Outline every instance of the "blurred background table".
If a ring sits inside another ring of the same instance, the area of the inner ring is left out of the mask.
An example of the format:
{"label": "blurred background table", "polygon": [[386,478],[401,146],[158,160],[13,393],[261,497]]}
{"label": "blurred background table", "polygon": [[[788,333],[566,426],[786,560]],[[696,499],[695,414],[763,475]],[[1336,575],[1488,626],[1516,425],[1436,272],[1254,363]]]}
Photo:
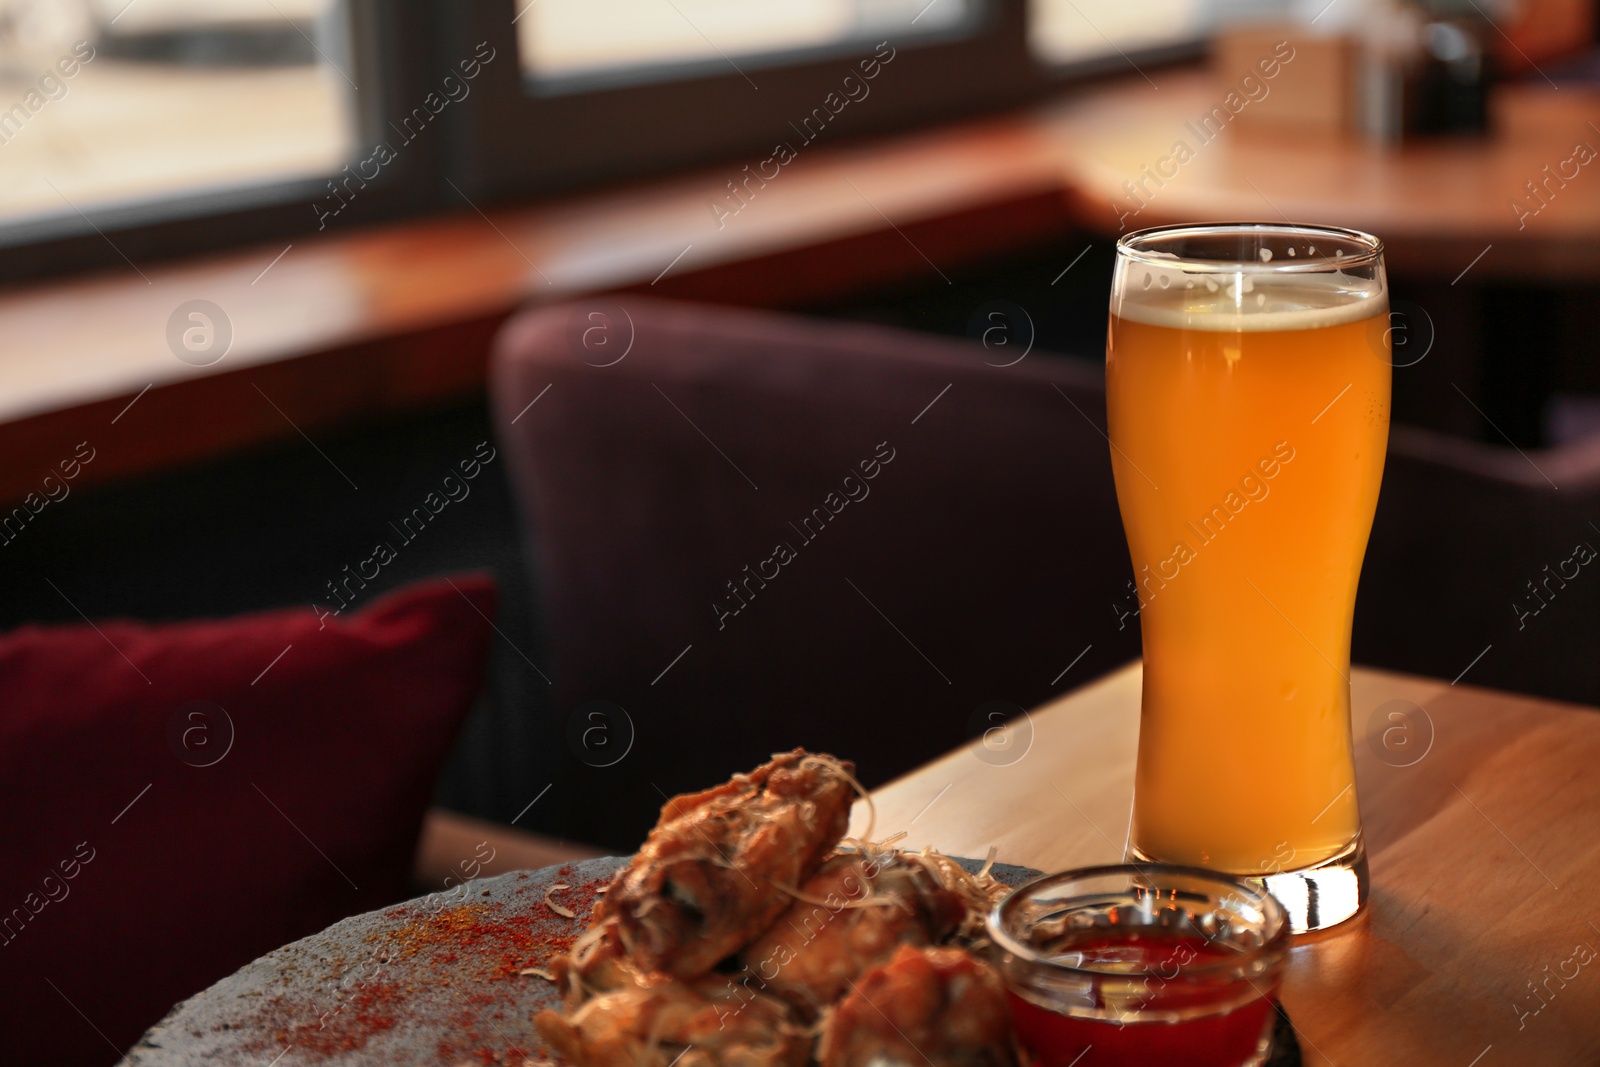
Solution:
{"label": "blurred background table", "polygon": [[[1600,776],[1600,717],[1593,709],[1360,668],[1352,671],[1352,724],[1372,883],[1370,905],[1357,919],[1320,935],[1296,940],[1282,993],[1308,1064],[1467,1065],[1595,1063],[1600,1053],[1592,1012],[1600,991],[1600,931],[1590,889],[1600,878]],[[1142,675],[1136,663],[1030,713],[1004,766],[994,753],[960,749],[875,792],[878,837],[907,830],[906,847],[934,846],[950,854],[982,856],[994,845],[1000,860],[1049,870],[1120,861],[1131,807]],[[1396,709],[1410,711],[1403,737],[1390,733]],[[866,813],[858,803],[852,833],[864,831]]]}
{"label": "blurred background table", "polygon": [[[1107,239],[1143,227],[1223,220],[1289,220],[1357,228],[1383,237],[1395,308],[1404,313],[1395,338],[1416,342],[1396,366],[1431,352],[1429,363],[1397,376],[1397,411],[1413,423],[1528,449],[1563,443],[1562,435],[1549,433],[1550,405],[1565,381],[1587,380],[1582,342],[1598,326],[1593,295],[1600,282],[1600,180],[1592,161],[1600,140],[1600,89],[1585,83],[1550,84],[1541,79],[1500,84],[1491,93],[1489,134],[1409,140],[1402,145],[1382,145],[1352,134],[1260,116],[1298,68],[1287,67],[1271,90],[1216,130],[1200,126],[1239,85],[1214,71],[1156,72],[1157,83],[1133,76],[1098,93],[1063,101],[1034,115],[1034,129],[1059,165],[1070,214],[1088,230]],[[1179,141],[1193,154],[1175,161]]]}
{"label": "blurred background table", "polygon": [[[1540,81],[1498,86],[1491,101],[1492,131],[1487,137],[1440,138],[1395,146],[1376,145],[1358,137],[1251,120],[1249,105],[1228,126],[1203,143],[1194,130],[1234,87],[1205,72],[1161,74],[1159,89],[1140,79],[1058,105],[1040,131],[1061,143],[1069,199],[1082,225],[1106,236],[1149,226],[1229,219],[1287,219],[1343,225],[1383,235],[1389,268],[1413,276],[1453,280],[1471,265],[1470,278],[1600,280],[1600,193],[1585,187],[1600,180],[1573,160],[1563,188],[1552,185],[1547,206],[1526,218],[1512,204],[1540,208],[1525,186],[1573,158],[1576,144],[1600,145],[1600,90],[1571,84],[1558,90]],[[1158,186],[1152,181],[1143,208],[1118,228],[1122,211],[1141,207],[1123,184],[1171,153],[1177,140],[1187,142],[1194,155]]]}

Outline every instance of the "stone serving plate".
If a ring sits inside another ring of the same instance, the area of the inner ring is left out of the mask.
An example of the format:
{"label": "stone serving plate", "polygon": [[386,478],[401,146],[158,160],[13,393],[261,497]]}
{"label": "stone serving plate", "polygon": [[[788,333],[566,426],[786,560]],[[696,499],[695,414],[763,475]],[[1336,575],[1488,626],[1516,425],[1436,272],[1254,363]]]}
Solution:
{"label": "stone serving plate", "polygon": [[[177,1006],[142,1037],[126,1058],[131,1067],[188,1067],[223,1064],[286,1067],[315,1064],[399,1067],[526,1066],[551,1058],[531,1021],[535,1013],[558,1002],[555,984],[529,970],[546,969],[586,927],[597,894],[627,859],[607,857],[475,881],[395,906],[346,919],[321,932],[271,952]],[[1285,1018],[1280,1017],[1280,1043],[1294,1058],[1274,1057],[1273,1067],[1299,1065],[1298,1048]],[[1025,868],[996,864],[992,874],[1007,885],[1020,885],[1039,873]],[[978,861],[959,861],[973,871]]]}

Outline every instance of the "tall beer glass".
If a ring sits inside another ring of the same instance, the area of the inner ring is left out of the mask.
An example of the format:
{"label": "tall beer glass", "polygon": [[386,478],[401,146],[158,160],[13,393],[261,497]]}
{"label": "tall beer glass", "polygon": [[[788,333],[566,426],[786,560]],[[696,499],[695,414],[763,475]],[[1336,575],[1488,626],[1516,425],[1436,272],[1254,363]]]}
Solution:
{"label": "tall beer glass", "polygon": [[1220,224],[1139,231],[1118,241],[1107,348],[1108,417],[1115,485],[1136,578],[1119,615],[1137,612],[1144,648],[1142,713],[1131,842],[1134,858],[1202,866],[1261,880],[1285,907],[1297,932],[1328,927],[1356,914],[1366,898],[1367,876],[1352,759],[1349,672],[1353,603],[1385,460],[1391,392],[1387,294],[1380,241],[1361,232],[1290,225]]}

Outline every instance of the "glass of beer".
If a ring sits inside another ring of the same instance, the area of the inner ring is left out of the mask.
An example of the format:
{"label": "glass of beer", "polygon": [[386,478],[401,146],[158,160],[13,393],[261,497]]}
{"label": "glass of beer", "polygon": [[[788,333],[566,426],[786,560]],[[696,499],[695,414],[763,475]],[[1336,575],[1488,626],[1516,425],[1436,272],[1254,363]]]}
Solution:
{"label": "glass of beer", "polygon": [[1108,425],[1116,490],[1135,575],[1118,617],[1137,612],[1143,640],[1143,692],[1130,858],[1204,867],[1259,881],[1285,906],[1293,932],[1327,928],[1358,913],[1367,896],[1367,872],[1353,769],[1349,675],[1353,608],[1385,458],[1391,395],[1388,301],[1380,241],[1362,232],[1308,226],[1240,223],[1161,228],[1131,233],[1118,241],[1107,344]]}

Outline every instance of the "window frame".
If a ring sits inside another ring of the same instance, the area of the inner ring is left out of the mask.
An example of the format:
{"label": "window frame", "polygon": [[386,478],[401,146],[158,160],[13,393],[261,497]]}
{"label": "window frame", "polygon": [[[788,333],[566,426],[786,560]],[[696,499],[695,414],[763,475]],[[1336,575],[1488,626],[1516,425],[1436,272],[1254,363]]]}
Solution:
{"label": "window frame", "polygon": [[[347,0],[351,71],[357,86],[353,164],[395,137],[389,120],[419,104],[486,41],[496,53],[472,84],[471,105],[447,108],[425,135],[408,144],[337,218],[322,220],[313,206],[325,201],[335,174],[227,190],[173,195],[126,205],[0,225],[0,285],[12,286],[70,274],[125,271],[183,256],[308,239],[399,219],[473,210],[468,205],[513,201],[675,172],[721,161],[757,163],[788,137],[789,123],[810,113],[874,52],[874,43],[854,43],[764,57],[746,67],[761,87],[753,91],[743,74],[696,61],[677,66],[678,76],[619,84],[607,75],[585,91],[531,92],[523,73],[513,17],[521,0]],[[849,108],[825,134],[825,144],[968,118],[1036,101],[1064,87],[1203,55],[1205,42],[1186,43],[1060,65],[1043,63],[1028,47],[1028,0],[973,0],[968,24],[890,42],[895,57],[870,84],[870,105]]]}
{"label": "window frame", "polygon": [[[71,273],[125,270],[169,258],[281,240],[402,217],[430,208],[447,146],[446,131],[402,154],[335,222],[321,226],[313,205],[327,196],[336,173],[230,189],[175,193],[144,201],[91,210],[86,217],[71,209],[47,217],[0,224],[0,284],[20,283]],[[370,87],[354,94],[354,144],[358,160],[368,154],[360,148],[379,139],[388,101],[422,97],[427,90],[418,74],[428,67],[429,34],[422,28],[432,15],[432,0],[344,0],[349,26],[351,76],[356,85]]]}
{"label": "window frame", "polygon": [[[818,107],[874,48],[877,42],[769,57],[746,68],[759,90],[729,64],[686,63],[680,67],[686,76],[664,80],[651,71],[648,80],[618,86],[600,78],[589,92],[532,92],[518,60],[516,31],[503,9],[515,12],[513,0],[471,5],[458,25],[454,43],[458,51],[484,39],[514,60],[490,71],[484,105],[462,114],[451,158],[453,179],[472,195],[494,199],[552,191],[596,181],[636,178],[754,152],[770,153],[775,141],[790,137],[788,123]],[[973,0],[968,29],[890,40],[895,56],[870,87],[872,104],[841,113],[839,137],[878,133],[933,120],[946,120],[1020,103],[1039,93],[1045,83],[1027,48],[1025,0]],[[672,123],[668,118],[715,115],[714,121]]]}

